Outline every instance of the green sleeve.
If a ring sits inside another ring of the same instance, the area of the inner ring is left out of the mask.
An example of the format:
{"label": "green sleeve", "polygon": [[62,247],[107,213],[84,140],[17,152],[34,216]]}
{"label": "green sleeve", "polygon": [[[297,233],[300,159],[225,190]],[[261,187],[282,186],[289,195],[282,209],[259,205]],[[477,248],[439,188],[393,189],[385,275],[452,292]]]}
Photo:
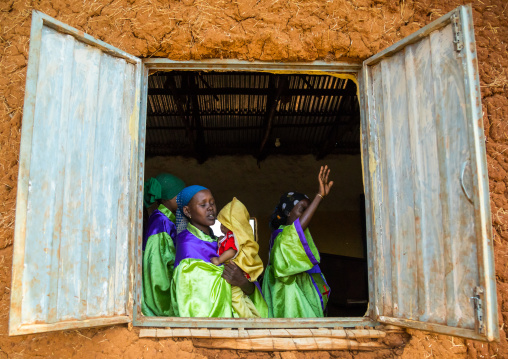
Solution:
{"label": "green sleeve", "polygon": [[148,237],[146,248],[143,254],[143,292],[142,311],[145,316],[173,316],[174,314],[171,304],[171,298],[170,293],[173,274],[173,266],[175,258],[175,248],[172,240],[169,234],[165,232],[162,232]]}
{"label": "green sleeve", "polygon": [[261,318],[268,318],[269,313],[268,312],[268,306],[259,288],[256,286],[255,290],[249,297],[252,301],[258,312]]}
{"label": "green sleeve", "polygon": [[303,231],[298,220],[292,224],[284,227],[281,233],[275,238],[272,250],[270,256],[271,265],[273,266],[273,273],[276,278],[281,278],[304,272],[310,269],[315,265],[319,263],[319,254],[308,229]]}
{"label": "green sleeve", "polygon": [[172,288],[172,301],[176,316],[185,317],[233,317],[231,285],[222,278],[223,266],[219,267],[201,260],[188,258],[181,261],[175,269]]}

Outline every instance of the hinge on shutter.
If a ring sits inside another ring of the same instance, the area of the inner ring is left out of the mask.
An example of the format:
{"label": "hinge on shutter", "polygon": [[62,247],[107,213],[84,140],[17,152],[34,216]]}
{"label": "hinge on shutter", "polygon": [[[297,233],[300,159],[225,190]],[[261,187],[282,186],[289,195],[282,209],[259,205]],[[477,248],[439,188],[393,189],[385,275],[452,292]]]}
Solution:
{"label": "hinge on shutter", "polygon": [[451,20],[453,32],[453,42],[455,46],[455,51],[460,52],[463,48],[464,46],[462,38],[462,35],[460,23],[460,19],[458,13],[454,13],[451,17]]}
{"label": "hinge on shutter", "polygon": [[475,329],[478,334],[485,334],[485,326],[483,316],[483,306],[484,290],[483,288],[478,286],[479,287],[475,287],[474,291],[474,295],[472,298],[474,302],[475,322]]}

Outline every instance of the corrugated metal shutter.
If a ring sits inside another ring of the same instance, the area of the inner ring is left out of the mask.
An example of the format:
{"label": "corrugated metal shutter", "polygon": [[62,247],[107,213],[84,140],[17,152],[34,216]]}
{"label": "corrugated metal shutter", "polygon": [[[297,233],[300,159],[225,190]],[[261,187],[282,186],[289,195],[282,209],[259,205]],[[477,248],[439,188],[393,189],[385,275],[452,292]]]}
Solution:
{"label": "corrugated metal shutter", "polygon": [[382,322],[483,340],[498,339],[497,309],[488,185],[477,59],[470,7],[461,7],[365,62],[362,74],[363,98],[363,134],[364,174],[368,189],[369,245],[372,318]]}
{"label": "corrugated metal shutter", "polygon": [[141,75],[141,61],[136,58],[79,32],[35,10],[33,16],[23,122],[16,216],[12,293],[10,317],[10,335],[111,324],[130,321],[129,312],[132,300],[131,268],[133,251],[135,211],[137,197],[139,104]]}

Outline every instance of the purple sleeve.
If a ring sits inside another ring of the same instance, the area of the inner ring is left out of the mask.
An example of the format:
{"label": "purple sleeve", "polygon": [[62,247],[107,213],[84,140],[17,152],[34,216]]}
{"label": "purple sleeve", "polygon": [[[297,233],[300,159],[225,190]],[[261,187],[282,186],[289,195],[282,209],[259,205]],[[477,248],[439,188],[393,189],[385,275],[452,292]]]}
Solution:
{"label": "purple sleeve", "polygon": [[319,263],[316,259],[310,248],[303,230],[300,223],[299,218],[293,223],[294,225],[297,233],[304,249],[309,259],[313,265],[319,264]]}
{"label": "purple sleeve", "polygon": [[176,225],[170,220],[160,211],[156,210],[149,218],[148,227],[146,230],[143,241],[143,250],[145,250],[146,245],[149,238],[154,235],[161,233],[167,233],[172,239],[174,244],[176,244]]}
{"label": "purple sleeve", "polygon": [[169,228],[169,233],[174,242],[175,246],[176,246],[177,233],[176,224],[170,220],[167,222],[168,230]]}

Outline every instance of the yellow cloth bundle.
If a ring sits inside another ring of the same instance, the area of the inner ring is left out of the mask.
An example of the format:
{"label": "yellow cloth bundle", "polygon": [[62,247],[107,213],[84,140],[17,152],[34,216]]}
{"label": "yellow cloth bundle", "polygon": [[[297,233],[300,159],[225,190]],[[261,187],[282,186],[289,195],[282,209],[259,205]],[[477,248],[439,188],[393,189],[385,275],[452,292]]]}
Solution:
{"label": "yellow cloth bundle", "polygon": [[249,274],[251,281],[256,281],[263,270],[263,264],[261,259],[258,254],[259,246],[254,239],[254,234],[249,222],[250,216],[248,211],[244,204],[234,197],[232,201],[225,206],[219,213],[217,217],[220,223],[232,231],[237,242],[238,250],[237,256],[233,260],[245,273]]}
{"label": "yellow cloth bundle", "polygon": [[231,286],[232,296],[232,305],[235,310],[240,318],[260,318],[261,316],[253,302],[248,295],[245,294],[240,287],[235,286]]}

